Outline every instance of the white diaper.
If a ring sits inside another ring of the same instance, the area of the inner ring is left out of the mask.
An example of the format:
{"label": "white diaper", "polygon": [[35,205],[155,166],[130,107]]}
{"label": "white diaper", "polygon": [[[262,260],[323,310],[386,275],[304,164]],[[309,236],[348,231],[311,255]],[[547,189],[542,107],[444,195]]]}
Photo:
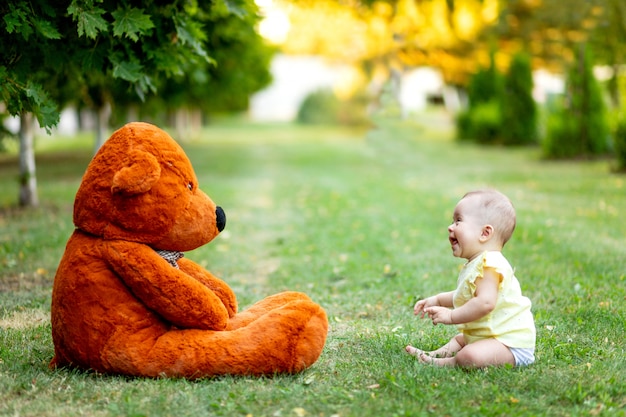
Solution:
{"label": "white diaper", "polygon": [[535,349],[533,348],[517,348],[509,347],[510,350],[514,357],[515,361],[515,366],[517,367],[526,366],[534,363],[535,359],[534,353]]}

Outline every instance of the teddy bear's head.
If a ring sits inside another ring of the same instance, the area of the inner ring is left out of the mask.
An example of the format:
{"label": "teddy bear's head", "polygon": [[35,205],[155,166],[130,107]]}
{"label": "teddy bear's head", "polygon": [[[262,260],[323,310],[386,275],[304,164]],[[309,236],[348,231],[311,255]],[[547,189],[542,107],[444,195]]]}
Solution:
{"label": "teddy bear's head", "polygon": [[76,196],[74,207],[74,223],[80,230],[105,239],[118,239],[144,243],[156,249],[176,251],[186,251],[194,249],[211,241],[225,226],[225,214],[198,186],[198,181],[190,162],[182,149],[166,132],[151,124],[137,122],[127,124],[115,132],[103,145],[88,166]]}

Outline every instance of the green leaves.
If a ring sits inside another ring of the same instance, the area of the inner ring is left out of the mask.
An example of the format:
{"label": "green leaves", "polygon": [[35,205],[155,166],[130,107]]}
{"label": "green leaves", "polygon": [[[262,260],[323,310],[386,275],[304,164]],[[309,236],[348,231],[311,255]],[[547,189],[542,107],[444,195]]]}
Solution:
{"label": "green leaves", "polygon": [[91,39],[96,39],[100,31],[101,32],[107,32],[108,28],[107,21],[101,16],[106,12],[102,8],[96,7],[92,5],[92,8],[88,9],[78,3],[77,0],[73,0],[67,10],[70,15],[77,24],[78,36],[85,36]]}
{"label": "green leaves", "polygon": [[113,76],[116,78],[120,78],[132,82],[136,82],[141,78],[143,67],[139,62],[133,61],[123,61],[116,56],[112,56],[110,61],[114,64],[113,69]]}
{"label": "green leaves", "polygon": [[139,38],[139,35],[147,35],[154,26],[149,15],[144,14],[144,9],[130,8],[119,8],[111,14],[114,17],[113,30],[114,35],[118,37],[123,37],[125,36],[136,42]]}
{"label": "green leaves", "polygon": [[243,2],[240,0],[224,0],[224,4],[225,4],[229,12],[234,14],[240,18],[242,18],[247,15],[246,6],[245,2]]}
{"label": "green leaves", "polygon": [[[166,82],[172,78],[183,79],[189,74],[205,73],[204,81],[193,84],[195,94],[199,94],[198,85],[209,88],[207,80],[214,80],[211,91],[222,89],[224,97],[233,97],[231,84],[224,82],[226,74],[234,80],[241,77],[240,73],[252,74],[257,86],[259,70],[265,75],[267,59],[245,59],[247,50],[263,50],[253,56],[269,56],[255,37],[249,36],[257,19],[254,0],[178,1],[170,2],[118,0],[4,0],[0,20],[0,56],[4,57],[0,71],[6,74],[0,86],[0,100],[6,104],[6,113],[18,115],[24,112],[33,112],[45,127],[58,120],[55,108],[75,99],[96,105],[104,99],[122,102],[137,100],[132,91],[142,100],[158,86],[166,94]],[[249,93],[248,83],[234,82],[245,95]],[[215,73],[219,61],[223,75]],[[253,61],[253,67],[241,61]],[[181,89],[173,89],[177,95]]]}
{"label": "green leaves", "polygon": [[29,39],[28,38],[33,31],[27,26],[27,19],[28,15],[27,10],[21,7],[10,7],[11,11],[4,16],[3,19],[6,25],[6,30],[8,33],[21,32],[25,39]]}
{"label": "green leaves", "polygon": [[31,108],[38,120],[40,125],[45,127],[49,134],[51,126],[58,124],[60,117],[57,107],[55,103],[41,85],[32,82],[28,82],[24,90],[26,96],[27,96]]}
{"label": "green leaves", "polygon": [[52,39],[60,39],[61,35],[52,22],[48,20],[53,13],[48,14],[44,13],[38,15],[31,13],[28,7],[24,2],[16,5],[9,5],[10,10],[3,18],[6,27],[6,31],[10,34],[17,33],[21,35],[25,40],[29,40],[31,35],[38,33],[45,38]]}
{"label": "green leaves", "polygon": [[[148,35],[154,26],[149,15],[145,14],[143,9],[136,8],[128,7],[120,7],[116,10],[110,13],[113,18],[113,35],[119,38],[127,37],[133,41],[138,41],[140,35]],[[78,35],[93,39],[97,37],[100,32],[104,33],[108,31],[109,24],[105,18],[107,12],[103,9],[92,5],[88,9],[87,4],[80,4],[77,0],[73,0],[67,10],[77,24]]]}
{"label": "green leaves", "polygon": [[206,39],[206,35],[203,31],[201,25],[185,16],[177,15],[174,19],[177,37],[181,41],[183,45],[189,45],[197,55],[210,60],[202,44]]}
{"label": "green leaves", "polygon": [[33,18],[32,23],[36,30],[44,37],[50,39],[60,39],[61,35],[58,30],[54,27],[52,23],[46,20]]}

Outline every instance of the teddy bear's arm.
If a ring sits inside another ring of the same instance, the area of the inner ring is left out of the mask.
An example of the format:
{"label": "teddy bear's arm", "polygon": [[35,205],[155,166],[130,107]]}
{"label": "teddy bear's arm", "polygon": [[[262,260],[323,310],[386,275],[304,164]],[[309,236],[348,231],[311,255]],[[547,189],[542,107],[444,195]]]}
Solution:
{"label": "teddy bear's arm", "polygon": [[230,317],[233,317],[237,312],[238,307],[236,297],[232,289],[228,285],[228,284],[194,262],[186,258],[178,259],[178,264],[181,270],[195,278],[214,292],[221,300],[228,312]]}
{"label": "teddy bear's arm", "polygon": [[125,241],[108,241],[107,246],[107,259],[110,266],[131,290],[135,296],[139,299],[149,308],[177,327],[213,330],[222,330],[226,328],[230,314],[222,301],[211,289],[181,270],[174,268],[163,259],[152,249],[146,245]]}

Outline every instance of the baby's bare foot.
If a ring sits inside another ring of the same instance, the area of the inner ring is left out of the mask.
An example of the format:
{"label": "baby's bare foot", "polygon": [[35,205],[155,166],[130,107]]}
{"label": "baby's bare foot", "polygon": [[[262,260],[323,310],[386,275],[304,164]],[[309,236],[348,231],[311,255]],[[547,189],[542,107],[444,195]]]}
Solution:
{"label": "baby's bare foot", "polygon": [[409,345],[405,349],[410,355],[414,356],[418,359],[420,363],[425,364],[439,366],[454,366],[455,362],[454,357],[446,356],[440,357],[438,353],[434,352],[427,352]]}
{"label": "baby's bare foot", "polygon": [[420,363],[425,364],[435,364],[435,359],[429,355],[425,352],[421,351],[418,355],[416,355],[419,360]]}
{"label": "baby's bare foot", "polygon": [[414,347],[410,345],[407,345],[405,349],[407,353],[418,358],[422,357],[420,356],[423,355],[428,355],[427,352],[424,351],[420,349]]}
{"label": "baby's bare foot", "polygon": [[421,353],[418,358],[420,363],[442,367],[450,367],[455,366],[456,362],[454,357],[448,357],[440,358],[431,356],[427,353]]}

